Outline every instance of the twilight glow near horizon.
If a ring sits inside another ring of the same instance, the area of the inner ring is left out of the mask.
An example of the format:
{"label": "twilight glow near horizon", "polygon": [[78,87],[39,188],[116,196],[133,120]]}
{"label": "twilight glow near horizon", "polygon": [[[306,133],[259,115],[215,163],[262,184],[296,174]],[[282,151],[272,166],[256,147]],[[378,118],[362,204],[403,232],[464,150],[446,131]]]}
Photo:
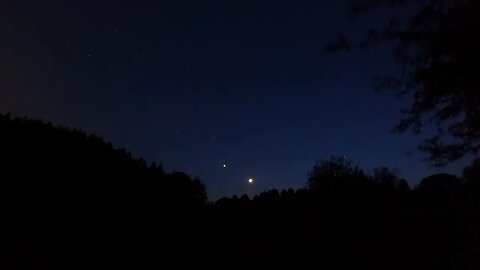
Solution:
{"label": "twilight glow near horizon", "polygon": [[336,155],[346,156],[365,170],[384,165],[398,169],[412,185],[422,177],[437,171],[459,172],[464,163],[454,163],[448,167],[434,170],[421,161],[422,155],[414,149],[420,138],[410,134],[394,134],[390,131],[401,117],[400,110],[406,103],[395,98],[393,94],[375,92],[371,76],[397,71],[387,48],[339,54],[325,54],[322,48],[340,33],[360,35],[379,19],[368,17],[359,23],[350,21],[348,15],[349,1],[259,1],[135,1],[135,5],[113,0],[87,1],[31,1],[5,2],[0,10],[0,113],[37,118],[96,134],[150,162],[162,163],[166,171],[184,171],[193,177],[199,176],[206,187],[210,199],[246,193],[252,195],[265,189],[302,188],[316,160]]}

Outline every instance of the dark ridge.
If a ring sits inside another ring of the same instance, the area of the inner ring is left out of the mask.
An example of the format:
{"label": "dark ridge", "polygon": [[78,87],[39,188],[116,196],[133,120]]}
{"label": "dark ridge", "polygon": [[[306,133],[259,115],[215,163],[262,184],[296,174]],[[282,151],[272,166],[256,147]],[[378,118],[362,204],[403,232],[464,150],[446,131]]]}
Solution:
{"label": "dark ridge", "polygon": [[56,127],[41,121],[0,116],[0,223],[1,233],[0,268],[5,269],[199,269],[207,268],[238,269],[260,268],[307,269],[477,269],[480,264],[479,256],[480,199],[478,160],[466,168],[462,178],[447,174],[438,174],[426,177],[413,189],[389,167],[380,167],[367,174],[344,157],[334,157],[316,162],[304,189],[268,190],[251,198],[247,195],[223,198],[212,204],[207,204],[205,190],[201,182],[181,172],[165,173],[161,165],[147,164],[144,160],[133,158],[125,149],[115,149],[100,138],[79,131]]}
{"label": "dark ridge", "polygon": [[[152,250],[176,250],[173,242],[182,238],[168,230],[182,228],[197,210],[205,205],[207,199],[204,187],[199,179],[191,179],[187,174],[179,172],[165,173],[161,165],[147,164],[144,160],[135,158],[124,149],[116,149],[99,137],[63,127],[55,127],[50,123],[24,118],[13,118],[8,115],[0,115],[0,199],[2,238],[2,265],[6,262],[21,269],[60,267],[72,263],[76,266],[80,258],[84,264],[90,259],[98,267],[122,252],[133,254],[147,242],[138,243],[134,236],[147,240],[143,232],[148,231],[152,241],[162,239]],[[101,253],[103,258],[96,258]]]}

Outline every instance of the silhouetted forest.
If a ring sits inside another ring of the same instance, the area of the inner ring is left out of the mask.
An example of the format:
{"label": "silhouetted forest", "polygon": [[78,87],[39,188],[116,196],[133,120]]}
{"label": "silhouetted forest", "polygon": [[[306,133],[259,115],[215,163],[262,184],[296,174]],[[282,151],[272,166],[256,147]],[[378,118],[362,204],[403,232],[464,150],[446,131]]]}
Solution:
{"label": "silhouetted forest", "polygon": [[197,220],[198,208],[204,207],[207,198],[204,186],[199,179],[193,179],[181,172],[165,173],[161,165],[149,164],[140,159],[136,159],[123,149],[116,149],[98,137],[88,135],[80,131],[54,127],[50,124],[24,119],[12,119],[8,116],[0,116],[0,187],[2,240],[1,262],[10,266],[2,269],[50,269],[54,267],[61,269],[122,269],[137,268],[144,263],[150,266],[168,264],[183,253],[192,221]]}
{"label": "silhouetted forest", "polygon": [[269,190],[250,198],[246,195],[223,198],[214,203],[207,202],[206,191],[200,180],[179,172],[165,173],[161,166],[136,159],[123,149],[116,149],[101,139],[76,130],[60,128],[38,121],[0,116],[1,224],[1,269],[154,269],[203,268],[246,269],[250,268],[337,269],[479,269],[480,265],[480,164],[478,160],[466,168],[462,178],[447,174],[437,174],[426,177],[413,189],[391,169],[381,166],[368,174],[341,156],[319,161],[314,167],[304,189]]}

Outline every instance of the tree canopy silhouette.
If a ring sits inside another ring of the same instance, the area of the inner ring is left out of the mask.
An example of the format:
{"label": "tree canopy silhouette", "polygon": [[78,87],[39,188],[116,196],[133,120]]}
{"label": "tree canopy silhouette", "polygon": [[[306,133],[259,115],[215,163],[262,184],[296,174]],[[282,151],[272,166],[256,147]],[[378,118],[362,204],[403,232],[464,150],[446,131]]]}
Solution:
{"label": "tree canopy silhouette", "polygon": [[416,190],[423,192],[428,192],[434,194],[446,195],[450,195],[454,193],[460,188],[461,184],[460,179],[455,176],[450,174],[440,173],[441,174],[436,174],[423,178],[416,188]]}
{"label": "tree canopy silhouette", "polygon": [[78,131],[60,128],[38,121],[0,116],[0,239],[0,268],[5,269],[170,269],[218,268],[239,269],[258,268],[333,269],[478,269],[480,262],[476,261],[479,240],[478,191],[470,192],[472,185],[478,182],[478,160],[464,170],[464,180],[448,174],[439,174],[426,177],[413,191],[409,190],[408,183],[388,167],[378,167],[369,175],[344,157],[334,157],[318,161],[310,174],[305,188],[282,190],[272,189],[259,193],[251,199],[247,194],[220,199],[214,204],[206,203],[206,193],[201,181],[181,172],[166,173],[161,165],[149,164],[133,157],[123,149],[116,149],[101,139]]}
{"label": "tree canopy silhouette", "polygon": [[177,172],[169,174],[164,172],[162,167],[154,164],[147,166],[145,160],[134,158],[125,149],[116,149],[110,144],[95,136],[86,134],[80,131],[63,128],[57,128],[50,124],[45,124],[41,121],[16,118],[12,119],[8,116],[0,116],[0,165],[2,180],[2,193],[7,192],[11,195],[3,194],[2,199],[13,198],[19,203],[37,201],[36,205],[30,203],[30,207],[39,207],[43,203],[50,202],[43,210],[69,207],[91,205],[91,209],[110,206],[114,209],[127,209],[147,203],[152,203],[157,206],[172,204],[205,203],[207,199],[204,186],[199,179],[192,179],[186,174]]}
{"label": "tree canopy silhouette", "polygon": [[391,169],[389,167],[383,166],[384,167],[380,167],[374,168],[371,178],[376,182],[389,189],[394,189],[398,187],[399,185],[400,180],[396,173]]}
{"label": "tree canopy silhouette", "polygon": [[463,170],[463,178],[465,182],[465,186],[467,190],[472,196],[475,200],[480,202],[480,159],[476,159],[468,166]]}
{"label": "tree canopy silhouette", "polygon": [[306,186],[311,190],[326,190],[331,191],[338,188],[342,189],[347,188],[356,182],[365,180],[366,178],[362,170],[357,167],[352,165],[351,161],[344,157],[336,157],[332,156],[329,160],[319,160],[311,172]]}
{"label": "tree canopy silhouette", "polygon": [[354,47],[366,47],[385,42],[393,44],[395,59],[401,68],[401,73],[397,76],[385,76],[378,79],[379,87],[397,90],[400,96],[409,95],[413,101],[410,106],[404,110],[405,117],[395,129],[399,132],[412,131],[416,133],[421,132],[426,124],[435,124],[438,132],[419,145],[420,150],[425,151],[434,165],[440,166],[461,158],[469,153],[478,154],[480,150],[480,88],[478,63],[480,59],[480,41],[477,37],[480,26],[480,2],[476,0],[365,0],[353,5],[351,11],[357,16],[385,4],[383,8],[396,7],[408,4],[417,8],[415,14],[402,24],[405,17],[392,17],[382,28],[370,30],[365,39],[353,45],[346,37],[340,36],[337,41],[325,47],[330,51],[350,49]]}

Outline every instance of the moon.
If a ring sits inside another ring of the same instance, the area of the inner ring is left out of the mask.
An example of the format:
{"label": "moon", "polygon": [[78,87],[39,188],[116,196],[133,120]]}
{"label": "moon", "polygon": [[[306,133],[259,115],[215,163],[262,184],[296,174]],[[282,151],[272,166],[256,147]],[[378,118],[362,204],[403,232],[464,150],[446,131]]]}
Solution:
{"label": "moon", "polygon": [[249,184],[253,184],[254,180],[255,179],[250,178],[249,180],[248,178],[248,182]]}

